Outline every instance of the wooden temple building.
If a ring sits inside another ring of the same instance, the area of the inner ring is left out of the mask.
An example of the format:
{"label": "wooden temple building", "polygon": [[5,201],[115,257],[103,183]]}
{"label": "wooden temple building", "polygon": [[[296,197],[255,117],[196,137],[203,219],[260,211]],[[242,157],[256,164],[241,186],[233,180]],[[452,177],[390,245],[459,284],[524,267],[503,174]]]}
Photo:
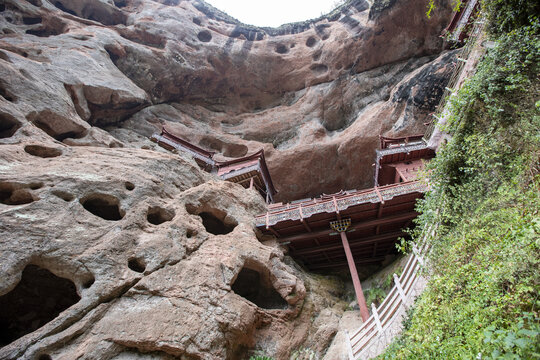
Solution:
{"label": "wooden temple building", "polygon": [[222,162],[217,162],[217,175],[222,179],[240,184],[247,188],[255,188],[266,200],[267,203],[273,203],[276,192],[264,157],[264,152],[262,149],[251,155]]}
{"label": "wooden temple building", "polygon": [[268,203],[272,203],[277,192],[274,186],[265,160],[264,153],[262,149],[254,154],[226,161],[217,161],[213,159],[215,152],[208,151],[192,144],[167,130],[164,126],[161,132],[152,135],[151,139],[156,142],[161,146],[172,151],[182,152],[190,154],[201,168],[209,172],[217,174],[221,179],[241,184],[244,188],[255,188]]}
{"label": "wooden temple building", "polygon": [[292,202],[288,204],[277,203],[269,205],[267,212],[256,217],[256,225],[263,233],[275,236],[278,242],[288,246],[290,255],[312,271],[330,270],[349,267],[362,317],[365,321],[369,316],[356,267],[382,263],[388,255],[396,253],[395,245],[399,237],[407,236],[404,230],[411,225],[413,219],[418,215],[415,209],[416,200],[420,198],[427,189],[427,184],[416,177],[424,162],[434,156],[434,151],[428,148],[421,135],[402,138],[389,138],[381,137],[381,149],[377,149],[375,184],[373,188],[364,190],[344,191],[311,199]]}
{"label": "wooden temple building", "polygon": [[216,165],[214,158],[215,152],[208,151],[192,144],[167,130],[164,126],[161,133],[156,133],[152,135],[151,140],[156,142],[161,146],[171,151],[180,152],[184,152],[190,154],[200,167],[208,171],[212,171]]}
{"label": "wooden temple building", "polygon": [[429,160],[435,156],[435,151],[429,147],[423,139],[423,134],[408,137],[394,138],[380,137],[381,143],[381,148],[376,150],[376,157],[374,183],[376,187],[378,186],[406,182],[416,179],[418,173],[423,167],[425,160]]}
{"label": "wooden temple building", "polygon": [[226,161],[215,161],[214,153],[194,145],[163,128],[161,133],[152,135],[152,139],[165,148],[190,154],[201,167],[225,180],[238,183],[247,188],[255,188],[268,202],[267,212],[256,217],[256,226],[262,233],[274,236],[280,244],[288,246],[290,255],[312,272],[346,268],[350,271],[362,318],[366,320],[369,316],[356,267],[381,264],[389,255],[396,253],[395,244],[398,238],[406,236],[404,230],[412,224],[412,220],[418,215],[415,209],[416,200],[420,198],[427,189],[427,183],[416,178],[425,161],[430,159],[436,154],[422,139],[422,135],[397,138],[380,137],[381,148],[376,151],[374,188],[362,190],[344,191],[311,199],[298,200],[287,204],[274,203],[275,190],[262,150],[252,155]]}

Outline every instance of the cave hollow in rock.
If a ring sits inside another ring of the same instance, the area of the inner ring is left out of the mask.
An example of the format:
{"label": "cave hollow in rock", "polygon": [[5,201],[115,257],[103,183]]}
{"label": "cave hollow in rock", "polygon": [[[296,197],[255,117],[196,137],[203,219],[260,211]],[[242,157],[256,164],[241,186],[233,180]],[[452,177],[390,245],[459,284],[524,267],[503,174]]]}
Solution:
{"label": "cave hollow in rock", "polygon": [[115,197],[111,195],[105,194],[92,194],[87,196],[80,200],[80,202],[86,210],[94,215],[102,218],[106,220],[117,221],[122,219],[124,215],[124,211],[119,207],[119,200]]}
{"label": "cave hollow in rock", "polygon": [[63,311],[78,302],[80,298],[72,281],[57,276],[48,270],[35,265],[28,265],[23,271],[21,280],[11,291],[0,297],[0,347],[4,346],[31,332],[36,330],[55,318]]}
{"label": "cave hollow in rock", "polygon": [[187,204],[186,207],[187,212],[193,215],[197,215],[201,218],[203,225],[208,233],[215,235],[224,235],[229,233],[233,231],[238,224],[238,222],[229,216],[228,216],[226,212],[215,208],[204,208],[195,206],[191,204]]}
{"label": "cave hollow in rock", "polygon": [[286,309],[289,305],[274,288],[268,276],[254,269],[244,266],[239,273],[230,288],[236,293],[261,308],[268,309]]}
{"label": "cave hollow in rock", "polygon": [[159,225],[165,222],[171,221],[174,217],[175,216],[175,212],[173,210],[169,210],[158,206],[153,206],[148,209],[147,214],[147,218],[148,222],[154,225]]}

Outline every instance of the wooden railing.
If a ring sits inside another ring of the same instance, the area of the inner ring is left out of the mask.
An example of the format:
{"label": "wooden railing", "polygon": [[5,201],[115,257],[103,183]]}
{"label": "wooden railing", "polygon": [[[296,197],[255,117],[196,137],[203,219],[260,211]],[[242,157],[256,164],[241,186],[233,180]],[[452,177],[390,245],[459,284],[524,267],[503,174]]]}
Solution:
{"label": "wooden railing", "polygon": [[[421,268],[425,265],[423,256],[427,251],[427,246],[423,245],[420,250],[413,244],[413,252],[411,253],[401,276],[393,275],[395,284],[378,308],[372,302],[372,314],[364,324],[358,329],[347,335],[348,341],[349,360],[368,359],[374,357],[382,353],[388,344],[401,332],[402,322],[406,315],[407,310],[412,306],[417,296],[419,296],[423,290],[426,280],[419,272]],[[429,235],[433,237],[434,231],[428,230]],[[424,238],[423,244],[427,243]]]}
{"label": "wooden railing", "polygon": [[268,209],[267,213],[256,216],[256,227],[264,226],[268,227],[280,222],[288,220],[299,220],[308,218],[315,214],[325,212],[330,213],[343,211],[350,207],[365,203],[376,203],[390,200],[396,196],[417,192],[423,193],[428,190],[428,185],[422,180],[412,181],[389,185],[338,195],[325,196],[324,198],[317,198],[294,204],[287,204],[279,206],[275,206]]}

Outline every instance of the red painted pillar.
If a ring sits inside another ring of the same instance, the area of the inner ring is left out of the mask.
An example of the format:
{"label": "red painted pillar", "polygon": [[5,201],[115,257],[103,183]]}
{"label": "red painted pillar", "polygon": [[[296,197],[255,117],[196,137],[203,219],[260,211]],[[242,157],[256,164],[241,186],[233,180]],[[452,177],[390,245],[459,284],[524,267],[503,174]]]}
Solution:
{"label": "red painted pillar", "polygon": [[343,246],[346,256],[352,279],[356,295],[360,310],[360,313],[363,321],[366,322],[369,317],[369,313],[359,278],[347,237],[344,231],[340,233]]}

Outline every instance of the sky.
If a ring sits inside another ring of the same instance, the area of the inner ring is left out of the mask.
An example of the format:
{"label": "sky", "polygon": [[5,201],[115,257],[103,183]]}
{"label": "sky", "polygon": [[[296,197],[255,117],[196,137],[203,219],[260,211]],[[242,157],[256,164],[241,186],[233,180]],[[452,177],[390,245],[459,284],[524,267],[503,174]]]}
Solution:
{"label": "sky", "polygon": [[252,25],[270,27],[276,27],[282,24],[313,19],[329,12],[335,8],[339,1],[335,0],[204,0],[208,3],[232,16],[243,23]]}

